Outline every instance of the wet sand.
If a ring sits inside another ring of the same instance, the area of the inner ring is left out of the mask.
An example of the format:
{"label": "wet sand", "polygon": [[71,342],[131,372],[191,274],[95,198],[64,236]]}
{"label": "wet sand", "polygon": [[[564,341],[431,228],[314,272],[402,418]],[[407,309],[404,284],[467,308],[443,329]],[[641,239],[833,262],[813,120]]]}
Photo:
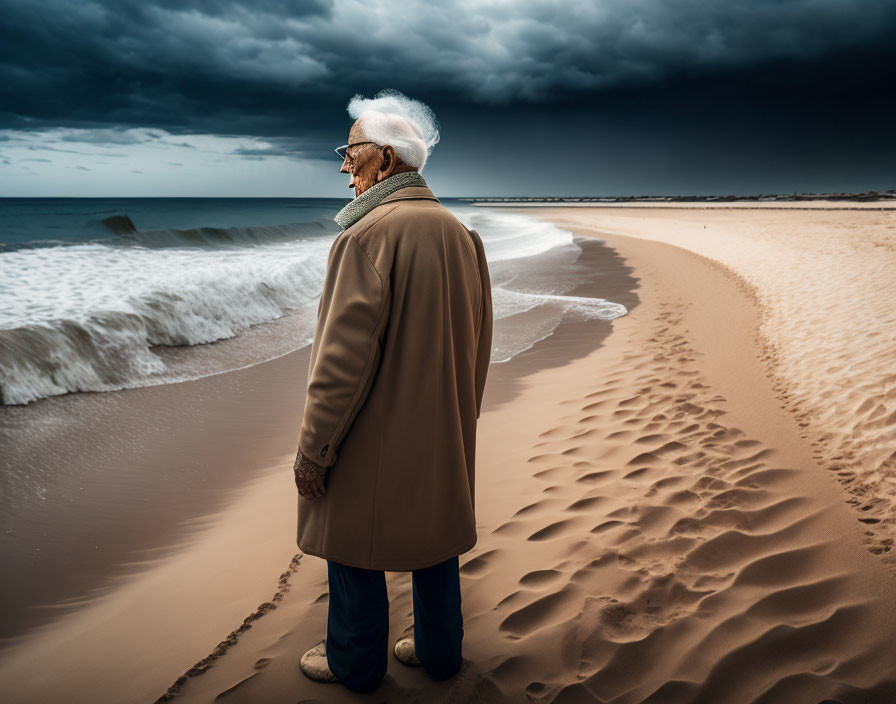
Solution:
{"label": "wet sand", "polygon": [[164,557],[203,525],[202,517],[230,503],[235,489],[261,473],[285,453],[295,450],[309,354],[307,348],[267,364],[186,383],[102,393],[82,393],[41,400],[28,406],[0,406],[0,483],[0,513],[2,524],[0,603],[4,604],[0,633],[5,646],[15,645],[15,637],[57,618],[62,613],[111,589],[123,578]]}

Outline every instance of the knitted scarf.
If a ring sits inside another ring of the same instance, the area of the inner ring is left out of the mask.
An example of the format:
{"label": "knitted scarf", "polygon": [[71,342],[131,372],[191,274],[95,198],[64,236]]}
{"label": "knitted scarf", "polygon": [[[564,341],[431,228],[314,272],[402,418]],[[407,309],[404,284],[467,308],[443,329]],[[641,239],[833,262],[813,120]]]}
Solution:
{"label": "knitted scarf", "polygon": [[355,223],[374,208],[382,199],[396,191],[409,186],[426,186],[426,182],[418,172],[408,171],[396,174],[377,183],[348,203],[334,218],[337,224],[346,229]]}

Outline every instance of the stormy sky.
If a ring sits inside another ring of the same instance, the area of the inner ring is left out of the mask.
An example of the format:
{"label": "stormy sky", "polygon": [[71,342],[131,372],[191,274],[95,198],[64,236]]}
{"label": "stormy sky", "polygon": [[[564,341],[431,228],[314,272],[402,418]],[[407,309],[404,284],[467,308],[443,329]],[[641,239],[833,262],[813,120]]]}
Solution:
{"label": "stormy sky", "polygon": [[607,0],[521,1],[301,0],[0,0],[0,196],[351,196],[332,148],[345,142],[350,120],[344,107],[352,96],[391,87],[430,104],[439,119],[443,134],[423,173],[440,195],[586,195],[775,193],[896,189],[896,3],[886,0]]}

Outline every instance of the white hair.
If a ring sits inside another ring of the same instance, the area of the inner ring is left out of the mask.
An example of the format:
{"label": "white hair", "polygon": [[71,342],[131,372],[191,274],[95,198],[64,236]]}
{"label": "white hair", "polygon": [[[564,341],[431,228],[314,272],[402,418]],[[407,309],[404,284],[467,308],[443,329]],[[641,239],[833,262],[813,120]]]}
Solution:
{"label": "white hair", "polygon": [[360,119],[363,132],[367,139],[381,145],[392,145],[401,160],[419,171],[422,170],[433,147],[439,140],[439,127],[434,114],[430,108],[422,102],[411,99],[396,90],[384,89],[368,100],[359,94],[351,98],[347,108],[349,115],[354,119]]}

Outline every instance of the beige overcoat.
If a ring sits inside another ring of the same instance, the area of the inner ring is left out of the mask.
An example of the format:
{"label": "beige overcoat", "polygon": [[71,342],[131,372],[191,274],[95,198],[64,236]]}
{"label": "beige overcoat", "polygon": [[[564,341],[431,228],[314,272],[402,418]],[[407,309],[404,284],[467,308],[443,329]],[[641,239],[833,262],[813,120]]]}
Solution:
{"label": "beige overcoat", "polygon": [[331,248],[311,352],[306,402],[299,439],[300,451],[315,462],[328,467],[325,494],[309,501],[299,494],[297,544],[303,552],[351,566],[402,572],[430,566],[470,550],[477,541],[474,492],[476,432],[492,344],[492,305],[489,272],[481,240],[476,230],[469,230],[424,186],[407,186],[385,197],[377,206],[337,236]]}

